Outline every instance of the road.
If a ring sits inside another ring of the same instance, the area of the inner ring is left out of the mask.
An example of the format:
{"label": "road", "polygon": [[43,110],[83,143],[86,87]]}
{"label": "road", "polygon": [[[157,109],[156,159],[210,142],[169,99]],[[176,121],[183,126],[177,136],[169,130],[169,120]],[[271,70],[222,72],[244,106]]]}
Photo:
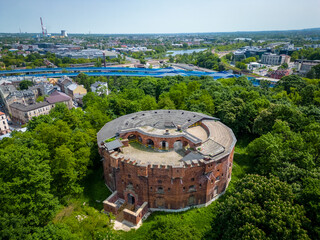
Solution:
{"label": "road", "polygon": [[175,63],[170,63],[173,67],[184,70],[193,71],[199,71],[204,72],[211,73],[218,72],[213,70],[212,70],[195,66],[191,64]]}
{"label": "road", "polygon": [[129,61],[134,64],[140,64],[140,61],[131,57],[126,56],[126,60]]}

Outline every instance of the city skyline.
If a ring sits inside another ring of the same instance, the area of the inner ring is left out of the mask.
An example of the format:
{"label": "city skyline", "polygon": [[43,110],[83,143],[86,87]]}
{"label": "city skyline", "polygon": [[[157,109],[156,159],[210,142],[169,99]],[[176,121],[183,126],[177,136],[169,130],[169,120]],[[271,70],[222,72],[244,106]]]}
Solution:
{"label": "city skyline", "polygon": [[274,31],[319,28],[320,17],[318,9],[320,9],[320,1],[314,0],[301,1],[293,0],[284,0],[280,2],[275,0],[268,1],[259,1],[245,0],[240,2],[233,0],[223,2],[204,0],[199,0],[196,5],[191,0],[181,1],[174,1],[164,0],[158,3],[142,0],[134,1],[124,0],[115,2],[98,0],[89,1],[67,1],[58,0],[53,2],[36,0],[29,1],[28,4],[20,0],[15,0],[8,2],[0,2],[0,32],[11,33],[25,32],[32,33],[41,33],[40,18],[41,16],[48,33],[59,33],[62,29],[70,33],[115,34],[134,34],[187,33],[252,31]]}

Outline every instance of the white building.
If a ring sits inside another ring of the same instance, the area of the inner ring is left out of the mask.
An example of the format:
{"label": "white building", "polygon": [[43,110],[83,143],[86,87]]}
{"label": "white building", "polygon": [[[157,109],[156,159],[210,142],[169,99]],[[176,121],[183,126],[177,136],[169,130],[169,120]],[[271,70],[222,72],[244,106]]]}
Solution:
{"label": "white building", "polygon": [[289,65],[290,60],[290,56],[284,55],[280,55],[269,53],[264,53],[261,58],[261,62],[262,64],[273,65],[280,65],[284,63],[288,63]]}
{"label": "white building", "polygon": [[92,92],[97,93],[99,95],[104,94],[109,95],[110,93],[110,92],[108,88],[108,84],[106,82],[102,82],[98,81],[99,82],[96,82],[90,86]]}
{"label": "white building", "polygon": [[256,62],[250,62],[248,65],[248,69],[251,70],[262,67],[264,65]]}
{"label": "white building", "polygon": [[10,131],[8,124],[7,118],[5,114],[6,113],[0,112],[0,135],[3,135],[11,132]]}

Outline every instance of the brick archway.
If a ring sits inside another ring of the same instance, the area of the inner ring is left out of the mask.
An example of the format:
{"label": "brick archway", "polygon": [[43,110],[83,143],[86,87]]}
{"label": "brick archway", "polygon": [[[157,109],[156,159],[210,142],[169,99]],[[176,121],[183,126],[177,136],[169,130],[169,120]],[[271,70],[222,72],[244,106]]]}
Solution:
{"label": "brick archway", "polygon": [[183,144],[181,140],[178,140],[174,142],[173,147],[175,151],[178,151],[182,149],[183,148]]}
{"label": "brick archway", "polygon": [[169,148],[169,143],[167,141],[163,140],[160,142],[160,144],[159,148],[163,150],[168,150]]}
{"label": "brick archway", "polygon": [[[138,196],[134,191],[130,190],[125,190],[124,193],[124,198],[127,203],[132,204],[136,206],[138,204],[138,200],[139,200]],[[132,202],[132,198],[133,200],[134,198],[133,203],[129,203]]]}
{"label": "brick archway", "polygon": [[154,141],[151,139],[147,139],[146,143],[148,147],[154,148]]}
{"label": "brick archway", "polygon": [[128,136],[128,140],[131,141],[137,140],[137,136],[135,134],[131,134]]}

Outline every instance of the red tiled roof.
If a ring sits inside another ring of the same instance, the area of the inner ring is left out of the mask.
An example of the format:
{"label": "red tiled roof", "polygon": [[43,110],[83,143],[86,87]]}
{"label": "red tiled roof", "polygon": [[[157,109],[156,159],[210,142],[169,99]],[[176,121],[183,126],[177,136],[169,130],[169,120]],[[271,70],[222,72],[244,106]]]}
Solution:
{"label": "red tiled roof", "polygon": [[6,114],[0,111],[0,115],[4,115]]}
{"label": "red tiled roof", "polygon": [[47,101],[52,104],[53,103],[68,101],[71,99],[69,96],[61,92],[57,91],[53,92],[50,96],[46,98]]}

